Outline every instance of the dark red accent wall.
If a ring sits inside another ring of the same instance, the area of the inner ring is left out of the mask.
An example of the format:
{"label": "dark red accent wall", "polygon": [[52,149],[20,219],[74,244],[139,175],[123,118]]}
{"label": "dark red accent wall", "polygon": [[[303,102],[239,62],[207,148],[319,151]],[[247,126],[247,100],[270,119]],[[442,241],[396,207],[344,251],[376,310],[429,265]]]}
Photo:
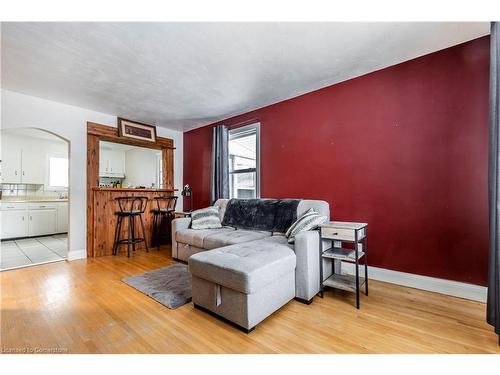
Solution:
{"label": "dark red accent wall", "polygon": [[[323,199],[330,203],[332,218],[336,220],[365,221],[369,223],[370,265],[388,269],[483,285],[487,283],[488,221],[487,192],[488,112],[489,37],[484,37],[269,106],[220,122],[230,126],[255,117],[261,122],[261,197]],[[193,187],[195,207],[207,206],[210,202],[210,173],[212,125],[184,133],[184,181]]]}

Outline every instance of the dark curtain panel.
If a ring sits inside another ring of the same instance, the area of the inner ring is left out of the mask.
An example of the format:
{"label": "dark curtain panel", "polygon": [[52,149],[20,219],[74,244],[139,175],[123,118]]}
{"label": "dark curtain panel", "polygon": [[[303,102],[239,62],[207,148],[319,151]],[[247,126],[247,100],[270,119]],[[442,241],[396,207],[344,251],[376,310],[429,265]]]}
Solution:
{"label": "dark curtain panel", "polygon": [[500,189],[499,176],[500,172],[499,168],[500,164],[500,138],[499,93],[500,89],[499,85],[500,63],[500,41],[498,33],[498,22],[492,22],[491,26],[490,89],[490,125],[489,138],[490,142],[489,149],[489,234],[490,242],[488,291],[487,310],[487,319],[488,323],[494,326],[496,333],[500,335]]}
{"label": "dark curtain panel", "polygon": [[221,125],[214,128],[213,131],[212,158],[211,198],[212,205],[217,199],[224,198],[229,198],[229,153],[228,149],[229,131],[226,126]]}

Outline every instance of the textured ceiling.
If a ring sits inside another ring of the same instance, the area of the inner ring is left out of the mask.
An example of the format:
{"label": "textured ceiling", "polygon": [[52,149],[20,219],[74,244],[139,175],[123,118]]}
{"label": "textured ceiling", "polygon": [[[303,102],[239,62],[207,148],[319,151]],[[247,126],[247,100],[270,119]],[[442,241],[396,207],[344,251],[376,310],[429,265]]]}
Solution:
{"label": "textured ceiling", "polygon": [[447,23],[2,23],[2,88],[179,130],[188,130],[277,102],[485,35],[489,33],[489,23]]}

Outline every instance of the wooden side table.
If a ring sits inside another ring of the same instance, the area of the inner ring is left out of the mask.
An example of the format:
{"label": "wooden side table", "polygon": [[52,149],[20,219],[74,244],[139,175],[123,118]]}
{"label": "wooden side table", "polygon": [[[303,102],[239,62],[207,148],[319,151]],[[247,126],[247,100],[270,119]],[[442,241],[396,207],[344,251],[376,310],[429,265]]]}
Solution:
{"label": "wooden side table", "polygon": [[[368,251],[367,247],[368,237],[368,223],[363,223],[333,221],[319,225],[320,244],[319,248],[320,256],[320,294],[322,299],[324,295],[324,287],[326,286],[356,293],[356,308],[360,309],[360,288],[364,283],[365,287],[365,293],[368,297]],[[355,275],[346,275],[340,273],[341,267],[333,267],[333,273],[328,279],[324,280],[323,273],[323,258],[330,258],[335,262],[347,262],[355,264]],[[364,257],[364,278],[359,276],[359,260]],[[332,241],[332,247],[323,251],[322,242],[324,239]],[[348,243],[353,243],[354,249],[341,247],[343,242]],[[334,272],[337,268],[338,273]]]}

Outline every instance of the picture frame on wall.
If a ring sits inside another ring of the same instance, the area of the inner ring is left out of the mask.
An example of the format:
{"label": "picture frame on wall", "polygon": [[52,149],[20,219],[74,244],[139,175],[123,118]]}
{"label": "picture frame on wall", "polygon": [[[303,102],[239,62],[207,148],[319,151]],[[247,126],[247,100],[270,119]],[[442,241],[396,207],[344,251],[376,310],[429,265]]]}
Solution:
{"label": "picture frame on wall", "polygon": [[157,139],[156,126],[151,125],[125,119],[118,117],[118,134],[120,137],[129,138],[142,141],[155,143]]}

